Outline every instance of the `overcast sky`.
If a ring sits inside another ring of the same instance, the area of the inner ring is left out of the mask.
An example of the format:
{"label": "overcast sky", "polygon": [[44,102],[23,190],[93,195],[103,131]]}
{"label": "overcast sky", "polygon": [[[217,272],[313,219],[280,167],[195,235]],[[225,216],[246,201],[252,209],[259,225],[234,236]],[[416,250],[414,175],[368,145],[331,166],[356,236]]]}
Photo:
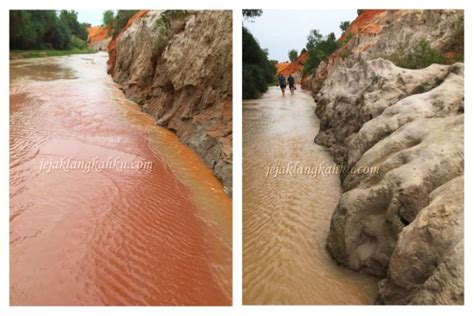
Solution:
{"label": "overcast sky", "polygon": [[281,61],[288,60],[288,51],[295,48],[299,53],[305,46],[307,41],[307,37],[311,29],[319,29],[324,36],[333,31],[338,39],[341,33],[339,26],[341,21],[353,21],[357,16],[357,9],[352,10],[264,10],[262,16],[255,18],[252,23],[248,20],[244,20],[244,26],[246,26],[258,41],[262,48],[267,48],[269,52],[269,58]]}
{"label": "overcast sky", "polygon": [[103,11],[106,11],[104,10],[76,10],[78,13],[78,18],[79,22],[83,22],[92,24],[94,26],[101,25],[102,23]]}

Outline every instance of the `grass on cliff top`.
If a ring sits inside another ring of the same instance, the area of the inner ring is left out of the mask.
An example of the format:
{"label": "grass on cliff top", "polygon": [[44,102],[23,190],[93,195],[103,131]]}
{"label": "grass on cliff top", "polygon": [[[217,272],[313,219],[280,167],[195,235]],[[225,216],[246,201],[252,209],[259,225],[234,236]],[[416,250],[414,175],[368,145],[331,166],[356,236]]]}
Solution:
{"label": "grass on cliff top", "polygon": [[396,65],[399,67],[410,69],[420,69],[425,68],[434,63],[443,64],[444,62],[443,56],[441,54],[437,49],[432,48],[428,41],[422,39],[418,44],[413,50],[406,52],[402,49],[398,52],[391,55],[389,59]]}
{"label": "grass on cliff top", "polygon": [[67,50],[10,50],[10,59],[27,58],[36,58],[54,56],[63,56],[75,54],[86,54],[95,53],[98,51],[93,49],[87,48],[75,48]]}
{"label": "grass on cliff top", "polygon": [[451,64],[464,61],[464,18],[460,17],[454,24],[454,30],[445,44],[439,49],[433,48],[427,40],[423,39],[411,50],[407,52],[403,47],[389,57],[390,60],[399,67],[411,69],[419,69],[427,67],[433,63],[442,64]]}
{"label": "grass on cliff top", "polygon": [[172,35],[180,30],[184,30],[185,23],[184,18],[190,13],[186,10],[166,10],[160,14],[160,18],[156,21],[156,25],[159,31],[160,35],[153,47],[152,52],[152,60],[156,61],[161,56],[165,49]]}

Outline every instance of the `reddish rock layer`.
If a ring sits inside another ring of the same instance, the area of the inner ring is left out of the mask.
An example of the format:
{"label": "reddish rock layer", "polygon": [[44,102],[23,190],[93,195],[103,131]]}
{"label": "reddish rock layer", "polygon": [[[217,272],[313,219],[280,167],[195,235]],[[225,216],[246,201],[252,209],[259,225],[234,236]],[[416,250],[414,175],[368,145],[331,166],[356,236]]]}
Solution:
{"label": "reddish rock layer", "polygon": [[112,38],[108,45],[109,58],[107,62],[108,68],[108,73],[112,75],[114,74],[115,63],[116,59],[116,52],[117,40],[123,32],[124,32],[136,21],[147,14],[150,10],[141,10],[131,17],[125,26],[119,33],[112,37]]}

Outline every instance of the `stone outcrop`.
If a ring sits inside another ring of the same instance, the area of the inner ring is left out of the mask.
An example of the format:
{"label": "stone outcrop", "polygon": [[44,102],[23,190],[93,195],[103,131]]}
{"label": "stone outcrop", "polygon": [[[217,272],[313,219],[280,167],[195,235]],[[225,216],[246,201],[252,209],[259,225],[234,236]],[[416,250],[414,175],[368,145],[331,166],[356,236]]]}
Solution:
{"label": "stone outcrop", "polygon": [[144,111],[154,116],[158,124],[175,131],[178,137],[197,152],[223,183],[226,191],[231,195],[232,183],[232,13],[228,11],[189,11],[167,17],[170,23],[167,29],[159,28],[163,23],[163,11],[145,11],[125,28],[109,46],[110,57],[109,70],[115,81],[121,84],[127,97],[138,103]]}
{"label": "stone outcrop", "polygon": [[105,26],[95,26],[88,28],[88,47],[99,51],[107,51],[109,42],[110,42],[111,37],[109,34],[109,30],[110,29]]}
{"label": "stone outcrop", "polygon": [[378,304],[464,304],[463,268],[464,118],[464,64],[459,62],[449,65],[433,64],[427,68],[415,70],[399,68],[386,58],[398,47],[409,49],[424,37],[435,47],[444,47],[454,32],[454,26],[463,14],[459,11],[406,10],[402,11],[370,10],[358,16],[349,29],[354,31],[349,53],[343,54],[345,46],[331,56],[327,62],[321,64],[312,76],[310,86],[317,104],[316,113],[321,120],[321,129],[314,142],[326,147],[338,164],[342,165],[345,171],[341,175],[344,192],[333,215],[326,248],[337,262],[352,269],[380,277]]}

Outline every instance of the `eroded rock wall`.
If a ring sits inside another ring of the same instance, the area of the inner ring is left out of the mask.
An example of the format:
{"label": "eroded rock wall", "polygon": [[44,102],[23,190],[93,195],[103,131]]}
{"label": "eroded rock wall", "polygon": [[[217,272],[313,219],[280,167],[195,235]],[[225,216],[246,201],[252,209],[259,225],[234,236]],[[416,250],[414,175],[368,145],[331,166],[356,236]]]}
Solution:
{"label": "eroded rock wall", "polygon": [[178,137],[197,152],[223,183],[226,191],[231,195],[232,185],[232,13],[228,11],[190,11],[171,21],[170,29],[166,32],[161,31],[157,23],[164,12],[158,11],[148,11],[130,25],[118,37],[113,47],[113,60],[109,64],[109,70],[115,81],[121,84],[127,97],[138,103],[144,111],[154,116],[158,124],[175,131]]}
{"label": "eroded rock wall", "polygon": [[111,37],[109,34],[109,30],[107,27],[103,26],[93,26],[88,29],[88,47],[96,50],[103,51],[107,51],[109,42],[110,42]]}
{"label": "eroded rock wall", "polygon": [[373,10],[361,14],[351,27],[355,35],[350,51],[344,55],[339,50],[325,63],[321,64],[312,76],[311,88],[317,104],[316,113],[321,120],[321,129],[314,142],[326,147],[337,163],[352,171],[341,174],[344,192],[333,215],[326,248],[337,262],[350,268],[380,277],[378,304],[464,304],[463,266],[464,118],[464,63],[445,65],[433,64],[425,69],[411,70],[398,67],[385,58],[397,47],[408,49],[423,37],[435,47],[442,47],[450,39],[457,21],[462,17],[462,11],[416,10],[395,11]]}

